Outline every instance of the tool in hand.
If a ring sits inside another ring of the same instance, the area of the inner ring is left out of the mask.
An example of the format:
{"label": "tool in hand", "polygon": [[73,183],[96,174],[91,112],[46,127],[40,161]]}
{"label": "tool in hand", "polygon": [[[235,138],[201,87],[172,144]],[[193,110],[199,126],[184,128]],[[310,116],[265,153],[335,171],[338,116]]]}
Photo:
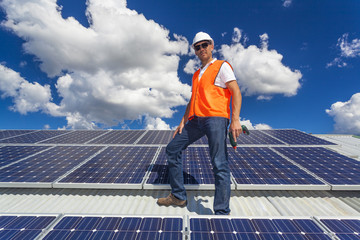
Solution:
{"label": "tool in hand", "polygon": [[[234,139],[232,132],[229,132],[229,136],[230,142],[233,148],[235,149],[237,148],[237,144],[236,139]],[[245,135],[249,135],[250,133],[246,126],[244,125],[240,126],[242,127],[242,130]]]}

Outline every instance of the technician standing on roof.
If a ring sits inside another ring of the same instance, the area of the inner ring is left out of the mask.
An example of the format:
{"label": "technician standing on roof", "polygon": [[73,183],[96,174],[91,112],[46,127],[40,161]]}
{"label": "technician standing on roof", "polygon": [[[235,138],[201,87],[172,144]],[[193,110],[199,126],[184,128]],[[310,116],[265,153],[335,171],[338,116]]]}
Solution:
{"label": "technician standing on roof", "polygon": [[[168,144],[166,151],[169,170],[169,179],[172,190],[168,197],[158,199],[157,203],[160,205],[169,206],[171,205],[183,207],[187,206],[187,197],[184,185],[182,157],[182,152],[189,145],[205,135],[207,135],[211,160],[215,177],[215,183],[214,212],[218,215],[226,215],[230,213],[229,203],[231,191],[230,186],[230,171],[228,163],[228,158],[226,138],[228,126],[235,139],[241,134],[242,130],[239,117],[242,100],[241,93],[239,88],[232,68],[229,63],[212,58],[212,52],[214,48],[214,40],[206,33],[200,32],[195,35],[192,45],[198,58],[199,58],[202,64],[201,68],[194,73],[192,80],[192,95],[182,119],[174,134],[172,141]],[[229,108],[232,97],[232,114]],[[231,122],[229,126],[230,118]]]}

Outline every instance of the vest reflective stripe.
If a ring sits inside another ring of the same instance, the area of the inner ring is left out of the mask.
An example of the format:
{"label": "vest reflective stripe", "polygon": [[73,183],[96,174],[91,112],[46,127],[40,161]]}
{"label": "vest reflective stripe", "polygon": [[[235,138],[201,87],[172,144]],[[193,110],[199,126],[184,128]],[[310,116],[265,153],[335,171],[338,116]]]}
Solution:
{"label": "vest reflective stripe", "polygon": [[231,93],[227,88],[223,88],[215,85],[215,80],[219,72],[222,65],[225,61],[216,60],[215,62],[209,65],[199,81],[198,77],[201,69],[194,73],[192,80],[192,94],[189,115],[189,120],[196,116],[201,117],[224,117],[230,119],[230,109]]}

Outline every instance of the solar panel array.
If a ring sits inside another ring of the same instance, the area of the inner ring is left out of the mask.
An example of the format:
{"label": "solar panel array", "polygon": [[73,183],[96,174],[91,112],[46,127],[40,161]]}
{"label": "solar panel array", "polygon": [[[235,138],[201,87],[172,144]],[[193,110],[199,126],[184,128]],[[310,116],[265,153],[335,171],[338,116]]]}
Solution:
{"label": "solar panel array", "polygon": [[65,216],[55,225],[43,239],[55,239],[59,240],[64,239],[139,239],[152,239],[169,239],[180,240],[182,239],[183,219],[179,217],[141,217],[137,216],[115,217],[87,216]]}
{"label": "solar panel array", "polygon": [[278,219],[256,218],[251,219],[247,218],[208,218],[190,217],[190,239],[234,239],[232,240],[245,239],[263,240],[274,239],[284,240],[305,239],[327,239],[331,240],[330,234],[324,231],[316,222],[309,218],[295,219]]}
{"label": "solar panel array", "polygon": [[[169,189],[168,170],[165,151],[166,144],[171,141],[174,131],[169,130],[3,130],[0,133],[0,187],[92,188],[145,189]],[[335,144],[297,130],[250,130],[250,136],[242,135],[238,138],[239,148],[235,151],[228,145],[229,160],[232,177],[232,189],[293,190],[297,189],[314,190],[360,190],[360,166],[358,161],[326,148]],[[187,189],[214,189],[214,182],[206,135],[186,149],[183,155],[184,182]]]}
{"label": "solar panel array", "polygon": [[296,163],[312,172],[331,185],[334,190],[339,189],[349,189],[347,190],[355,189],[359,189],[360,183],[360,162],[354,159],[345,156],[330,150],[324,148],[314,147],[296,147],[298,148],[291,147],[274,148],[279,152]]}
{"label": "solar panel array", "polygon": [[[188,147],[183,153],[183,174],[185,187],[188,189],[214,189],[215,178],[212,172],[212,167],[209,152],[207,147]],[[169,189],[168,170],[165,149],[163,146],[150,171],[149,175],[144,186],[145,189]],[[234,184],[232,187],[235,188]]]}
{"label": "solar panel array", "polygon": [[233,151],[229,151],[229,159],[231,171],[237,185],[238,189],[256,189],[256,188],[269,190],[287,188],[285,189],[309,190],[307,189],[330,190],[329,185],[327,185],[317,177],[312,175],[303,169],[287,160],[269,148],[263,147],[243,147]]}
{"label": "solar panel array", "polygon": [[0,239],[34,239],[41,235],[46,228],[55,220],[57,216],[34,216],[30,215],[18,216],[12,215],[0,215]]}
{"label": "solar panel array", "polygon": [[152,239],[161,240],[170,239],[177,240],[188,239],[192,240],[204,239],[208,240],[225,239],[244,240],[242,239],[262,240],[275,239],[288,240],[301,239],[306,240],[359,239],[360,217],[321,218],[317,217],[277,217],[273,218],[263,217],[247,218],[243,217],[191,216],[168,216],[164,217],[150,216],[84,215],[36,215],[22,214],[18,215],[10,214],[1,214],[0,219],[0,239],[124,239]]}
{"label": "solar panel array", "polygon": [[142,188],[141,184],[150,165],[157,151],[157,147],[134,147],[114,146],[110,146],[78,168],[73,171],[53,186],[58,187],[72,187],[77,188],[81,187],[96,188],[130,188],[134,189],[137,188],[141,189]]}

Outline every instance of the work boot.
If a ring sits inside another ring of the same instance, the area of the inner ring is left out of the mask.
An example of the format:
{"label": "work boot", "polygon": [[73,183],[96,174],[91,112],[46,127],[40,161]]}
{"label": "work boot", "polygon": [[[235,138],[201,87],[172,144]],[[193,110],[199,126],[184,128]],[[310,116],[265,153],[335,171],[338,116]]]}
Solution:
{"label": "work boot", "polygon": [[157,200],[157,204],[161,206],[170,206],[170,205],[174,206],[185,207],[187,205],[187,201],[185,200],[181,200],[177,198],[171,193],[165,198],[160,198]]}

